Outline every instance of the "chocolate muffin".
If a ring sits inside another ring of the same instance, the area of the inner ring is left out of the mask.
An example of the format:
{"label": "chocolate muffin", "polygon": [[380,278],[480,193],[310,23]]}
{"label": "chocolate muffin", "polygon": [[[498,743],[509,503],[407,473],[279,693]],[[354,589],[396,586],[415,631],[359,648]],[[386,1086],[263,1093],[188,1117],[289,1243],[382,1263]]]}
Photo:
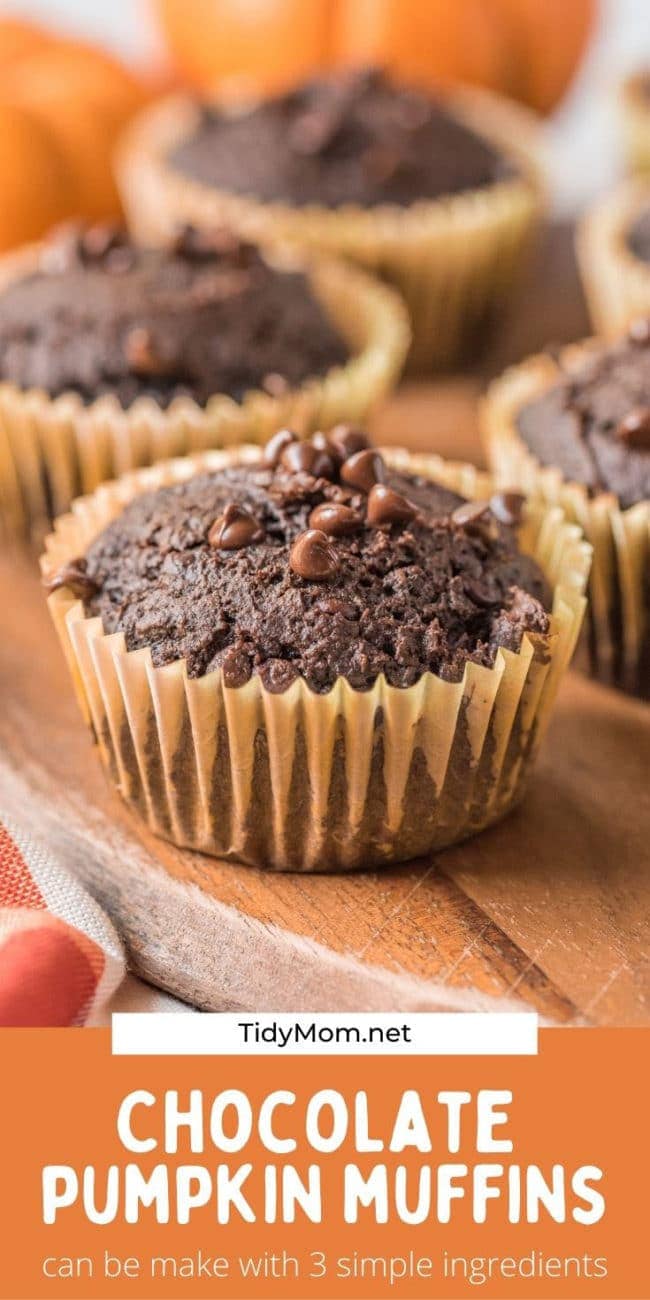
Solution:
{"label": "chocolate muffin", "polygon": [[185,228],[165,250],[138,246],[118,227],[73,225],[55,234],[45,245],[8,260],[0,271],[0,396],[7,455],[0,457],[0,523],[29,525],[68,506],[73,495],[124,469],[199,447],[261,439],[289,417],[308,432],[322,415],[357,418],[387,389],[400,367],[409,341],[404,308],[388,290],[343,267],[318,263],[301,267],[288,257],[272,259],[222,228],[208,232]]}
{"label": "chocolate muffin", "polygon": [[639,319],[623,339],[590,353],[580,365],[563,374],[557,383],[523,406],[517,416],[517,428],[527,447],[541,464],[557,466],[565,478],[585,485],[591,497],[604,492],[614,493],[623,509],[650,499],[650,320]]}
{"label": "chocolate muffin", "polygon": [[280,201],[294,205],[318,204],[329,208],[352,204],[365,208],[387,203],[407,206],[419,200],[432,200],[492,185],[517,175],[517,163],[453,114],[441,99],[391,83],[378,68],[320,78],[237,114],[204,104],[195,131],[170,154],[170,165],[200,183],[270,202]]}
{"label": "chocolate muffin", "polygon": [[[378,454],[354,426],[339,426],[304,443],[283,429],[261,455],[250,449],[167,464],[107,488],[59,523],[43,565],[52,610],[104,758],[121,791],[156,831],[180,843],[263,866],[337,870],[403,859],[466,836],[502,815],[520,797],[558,680],[578,632],[588,557],[577,531],[554,519],[554,559],[543,572],[536,548],[548,555],[549,532],[541,511],[526,512],[519,494],[493,492],[475,471],[404,453]],[[467,488],[484,488],[485,497],[466,499]]]}
{"label": "chocolate muffin", "polygon": [[[614,339],[639,315],[650,313],[650,189],[647,179],[626,181],[609,192],[592,207],[579,223],[576,244],[581,275],[595,332]],[[648,136],[650,140],[650,111]]]}
{"label": "chocolate muffin", "polygon": [[[271,464],[234,466],[138,497],[94,542],[86,554],[82,581],[87,615],[100,617],[106,633],[123,632],[128,650],[149,646],[156,666],[184,659],[190,676],[197,677],[221,668],[227,686],[238,687],[258,672],[267,691],[285,691],[299,675],[313,691],[327,692],[341,676],[356,690],[368,690],[382,673],[391,686],[410,687],[427,671],[460,682],[467,660],[491,667],[499,646],[518,651],[524,632],[548,632],[548,591],[539,567],[518,551],[513,529],[522,498],[498,497],[490,504],[469,502],[420,476],[389,470],[357,431],[345,429],[303,444],[282,433],[271,443]],[[283,449],[276,463],[274,448]]]}
{"label": "chocolate muffin", "polygon": [[181,395],[203,407],[216,392],[241,401],[248,390],[262,388],[276,395],[347,362],[348,348],[312,291],[305,273],[275,269],[253,246],[224,231],[207,234],[186,228],[167,251],[138,248],[122,229],[105,226],[66,230],[45,249],[35,270],[7,287],[0,297],[0,379],[24,389],[41,388],[52,397],[75,391],[87,404],[106,394],[114,395],[125,409],[141,396],[152,397],[163,409]]}
{"label": "chocolate muffin", "polygon": [[530,121],[515,108],[477,90],[436,97],[391,81],[380,69],[340,72],[308,82],[284,94],[238,111],[188,100],[167,101],[135,123],[126,139],[118,164],[124,201],[133,226],[149,239],[165,238],[180,217],[200,224],[225,220],[249,235],[342,253],[368,266],[396,285],[407,299],[414,329],[413,361],[419,366],[448,365],[476,340],[506,288],[539,205],[540,189]]}
{"label": "chocolate muffin", "polygon": [[650,319],[640,318],[632,324],[625,336],[609,344],[597,341],[569,349],[558,358],[538,358],[508,373],[493,389],[487,403],[487,426],[493,466],[501,478],[528,491],[541,490],[547,499],[558,501],[580,521],[595,549],[589,625],[591,668],[598,676],[647,697],[650,691]]}

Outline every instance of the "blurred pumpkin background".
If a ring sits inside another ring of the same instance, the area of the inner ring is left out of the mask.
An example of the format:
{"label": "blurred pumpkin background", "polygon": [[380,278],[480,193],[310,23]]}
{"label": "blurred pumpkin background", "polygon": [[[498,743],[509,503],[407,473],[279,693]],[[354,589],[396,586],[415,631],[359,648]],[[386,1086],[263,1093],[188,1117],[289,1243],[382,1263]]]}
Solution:
{"label": "blurred pumpkin background", "polygon": [[618,151],[611,102],[619,78],[640,62],[639,33],[648,30],[647,0],[428,0],[112,0],[112,4],[90,4],[85,0],[15,0],[0,5],[0,178],[3,200],[0,210],[0,250],[35,237],[56,221],[79,214],[95,219],[120,212],[110,163],[115,143],[128,118],[149,99],[178,84],[206,90],[216,84],[229,96],[284,87],[319,68],[370,62],[383,63],[405,79],[431,86],[465,80],[494,88],[549,116],[557,205],[570,210],[611,179]]}

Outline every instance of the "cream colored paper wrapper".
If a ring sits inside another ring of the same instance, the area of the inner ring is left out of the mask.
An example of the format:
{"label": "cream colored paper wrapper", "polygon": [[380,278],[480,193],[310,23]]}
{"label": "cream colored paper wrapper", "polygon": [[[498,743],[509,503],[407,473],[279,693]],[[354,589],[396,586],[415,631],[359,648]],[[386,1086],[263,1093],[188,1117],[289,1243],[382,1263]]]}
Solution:
{"label": "cream colored paper wrapper", "polygon": [[[575,525],[567,524],[560,510],[534,507],[527,512],[521,544],[539,559],[555,588],[551,634],[526,638],[519,653],[500,650],[492,670],[468,663],[462,682],[450,684],[429,673],[410,689],[392,688],[381,678],[369,692],[356,692],[341,678],[327,695],[315,694],[299,679],[283,694],[267,694],[256,676],[240,688],[225,688],[220,670],[194,680],[188,677],[184,661],[155,669],[148,648],[127,652],[122,634],[104,635],[100,619],[85,618],[81,602],[63,587],[48,598],[84,714],[94,731],[104,763],[123,796],[155,832],[182,845],[267,868],[336,871],[403,860],[464,838],[499,818],[520,799],[563,672],[571,656],[582,619],[590,553]],[[138,492],[259,454],[249,447],[239,455],[217,452],[137,472],[75,503],[74,512],[58,521],[42,564],[46,576],[86,549],[91,540]],[[394,452],[387,458],[401,467],[436,478],[467,495],[484,495],[490,488],[485,474],[435,458]]]}
{"label": "cream colored paper wrapper", "polygon": [[[362,271],[332,259],[312,258],[306,266],[314,292],[345,338],[352,355],[347,363],[276,399],[261,391],[250,391],[240,403],[218,393],[202,408],[189,398],[177,398],[163,411],[152,398],[141,397],[125,411],[114,397],[104,396],[87,406],[72,392],[53,399],[40,390],[23,391],[8,383],[0,383],[0,536],[41,535],[53,517],[68,509],[74,498],[125,472],[173,456],[218,447],[265,441],[271,432],[285,424],[302,434],[343,421],[364,422],[370,410],[390,389],[401,371],[411,337],[406,310],[396,293]],[[0,288],[37,267],[39,248],[33,246],[0,260]],[[296,257],[275,258],[295,268]]]}
{"label": "cream colored paper wrapper", "polygon": [[[521,407],[559,380],[560,368],[549,356],[538,356],[507,372],[490,387],[483,409],[483,421],[490,464],[500,486],[516,487],[550,505],[562,508],[567,518],[578,522],[593,550],[585,639],[590,671],[604,682],[650,698],[650,600],[648,584],[650,569],[650,502],[643,502],[624,510],[611,492],[590,497],[584,485],[565,480],[558,469],[542,466],[528,450],[516,427],[516,416]],[[560,359],[563,371],[578,366],[602,344],[595,340],[566,348]]]}
{"label": "cream colored paper wrapper", "polygon": [[627,232],[637,216],[645,206],[650,206],[650,176],[646,182],[636,180],[625,182],[606,195],[585,217],[578,228],[576,246],[583,284],[595,332],[613,338],[623,332],[633,318],[650,313],[650,265],[633,255],[627,243]]}
{"label": "cream colored paper wrapper", "polygon": [[650,178],[650,97],[642,90],[643,76],[636,75],[628,78],[623,85],[621,95],[621,116],[623,132],[623,140],[626,159],[629,170],[634,174],[640,174]]}
{"label": "cream colored paper wrapper", "polygon": [[205,227],[226,224],[263,243],[286,243],[345,256],[363,265],[397,287],[408,305],[413,331],[411,366],[419,369],[448,367],[473,346],[503,304],[543,205],[537,123],[528,112],[490,93],[469,88],[449,95],[450,108],[515,161],[521,173],[517,178],[465,193],[401,207],[386,204],[366,209],[348,204],[335,209],[311,205],[301,207],[262,202],[214,189],[173,170],[168,156],[195,128],[198,110],[190,100],[176,96],[159,103],[132,123],[117,156],[117,173],[123,201],[131,226],[145,242],[165,242],[182,221]]}

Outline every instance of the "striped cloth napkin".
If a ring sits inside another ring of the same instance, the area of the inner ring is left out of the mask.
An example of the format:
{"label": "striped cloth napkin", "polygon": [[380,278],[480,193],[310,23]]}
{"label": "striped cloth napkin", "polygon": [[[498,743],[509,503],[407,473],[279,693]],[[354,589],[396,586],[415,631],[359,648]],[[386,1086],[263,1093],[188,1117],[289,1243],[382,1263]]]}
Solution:
{"label": "striped cloth napkin", "polygon": [[8,814],[0,808],[0,1027],[32,1026],[41,1027],[97,1025],[107,1023],[112,1009],[147,1011],[189,1010],[180,1002],[127,975],[125,953],[117,932],[100,906],[73,877]]}

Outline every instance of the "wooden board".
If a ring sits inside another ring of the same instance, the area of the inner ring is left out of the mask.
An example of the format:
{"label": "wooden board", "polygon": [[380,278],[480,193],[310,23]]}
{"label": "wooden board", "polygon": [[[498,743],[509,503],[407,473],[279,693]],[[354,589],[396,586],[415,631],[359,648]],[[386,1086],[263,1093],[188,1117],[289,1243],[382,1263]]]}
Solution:
{"label": "wooden board", "polygon": [[[78,713],[39,584],[34,555],[0,555],[0,805],[9,806],[47,840],[109,910],[126,941],[133,970],[202,1008],[259,1010],[481,1008],[532,1007],[554,1023],[650,1024],[650,708],[571,674],[565,681],[532,789],[521,808],[501,824],[466,844],[396,870],[339,877],[274,875],[218,862],[159,842],[138,824],[106,781]],[[475,411],[479,377],[405,389],[383,412],[377,426],[379,439],[479,459]],[[574,336],[585,329],[573,294],[572,317],[547,315],[544,336]],[[536,345],[523,331],[514,332],[507,356]]]}

